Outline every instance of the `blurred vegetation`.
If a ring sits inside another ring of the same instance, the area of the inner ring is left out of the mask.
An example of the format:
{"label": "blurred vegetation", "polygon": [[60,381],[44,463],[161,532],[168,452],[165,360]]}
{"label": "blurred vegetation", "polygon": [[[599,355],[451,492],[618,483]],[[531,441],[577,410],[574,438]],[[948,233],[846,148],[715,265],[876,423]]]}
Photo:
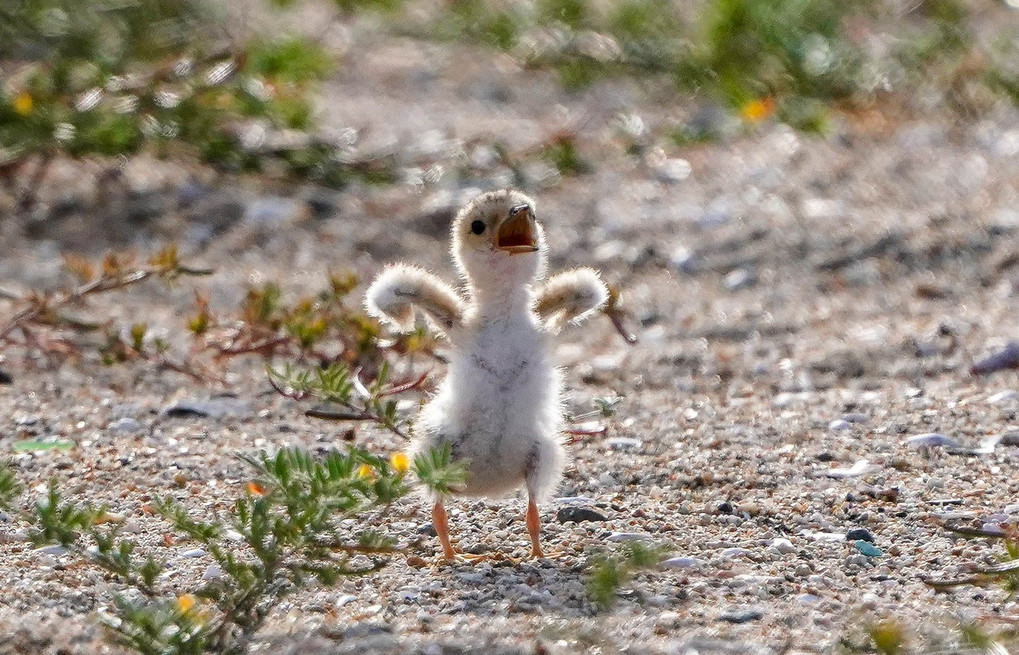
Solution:
{"label": "blurred vegetation", "polygon": [[[681,4],[667,0],[624,0],[598,3],[587,0],[540,0],[532,5],[486,0],[453,0],[447,14],[432,18],[432,34],[443,39],[469,38],[505,51],[531,67],[555,69],[566,87],[580,88],[605,77],[670,78],[679,90],[698,93],[729,108],[749,124],[772,116],[806,131],[824,130],[827,111],[835,104],[857,105],[871,102],[881,94],[927,92],[933,84],[943,96],[936,101],[950,108],[971,111],[991,92],[1019,98],[1019,80],[1013,59],[1004,54],[1015,42],[1005,38],[998,44],[978,44],[970,25],[971,6],[958,0],[922,0],[904,7],[877,0],[716,0]],[[716,136],[710,132],[679,135],[681,142]]]}
{"label": "blurred vegetation", "polygon": [[[382,28],[455,43],[468,41],[505,52],[530,68],[555,70],[566,88],[581,88],[611,75],[664,81],[727,107],[747,124],[775,117],[804,130],[823,130],[832,106],[855,107],[896,92],[965,112],[979,111],[1001,97],[1019,103],[1019,76],[1014,38],[976,39],[970,24],[974,6],[957,0],[920,0],[905,6],[880,0],[715,0],[690,3],[667,0],[537,0],[532,4],[495,0],[456,0],[424,7],[401,0],[332,0],[330,21],[347,20],[366,11],[379,14]],[[123,156],[147,149],[160,156],[192,156],[227,171],[279,171],[339,188],[354,178],[384,184],[398,179],[394,164],[386,159],[358,161],[349,142],[316,133],[312,99],[316,84],[337,64],[314,37],[274,29],[271,35],[237,26],[235,5],[195,0],[138,0],[134,2],[55,0],[25,0],[0,6],[0,173],[34,158],[37,171],[20,170],[39,179],[52,156]],[[587,168],[562,140],[539,154],[568,175],[583,173]],[[264,0],[247,8],[268,13],[275,25],[309,0]],[[680,143],[718,136],[710,126],[681,126],[674,135]]]}

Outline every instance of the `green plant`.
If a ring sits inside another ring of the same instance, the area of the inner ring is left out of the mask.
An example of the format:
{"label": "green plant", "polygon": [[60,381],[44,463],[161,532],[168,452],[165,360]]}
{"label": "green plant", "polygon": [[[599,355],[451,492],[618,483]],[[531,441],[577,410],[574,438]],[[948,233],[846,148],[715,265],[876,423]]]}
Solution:
{"label": "green plant", "polygon": [[896,655],[901,652],[907,642],[905,629],[901,623],[893,620],[884,620],[869,627],[868,632],[871,643],[876,651],[885,655]]}
{"label": "green plant", "polygon": [[611,555],[600,555],[594,559],[589,572],[586,585],[589,598],[596,608],[604,611],[614,604],[618,590],[628,582],[636,571],[653,568],[661,563],[668,549],[662,545],[651,545],[640,542],[625,544],[619,553]]}
{"label": "green plant", "polygon": [[[227,171],[262,171],[271,162],[288,174],[303,176],[329,186],[342,186],[352,178],[393,180],[392,163],[373,158],[355,159],[342,146],[306,132],[301,138],[273,139],[282,130],[312,130],[313,116],[310,91],[332,69],[332,58],[316,40],[298,36],[255,34],[236,29],[223,6],[198,1],[76,2],[72,0],[27,0],[0,6],[0,62],[5,68],[5,83],[0,86],[0,166],[21,171],[26,182],[18,207],[23,212],[33,208],[38,187],[55,157],[125,157],[145,149],[162,156],[193,157]],[[336,0],[337,7],[346,13],[401,4],[399,0]],[[272,2],[268,5],[289,6],[294,2]]]}
{"label": "green plant", "polygon": [[420,388],[426,379],[425,375],[409,382],[387,386],[389,367],[384,361],[375,379],[369,386],[365,386],[347,366],[341,363],[333,363],[326,367],[309,370],[297,370],[287,362],[281,370],[267,365],[266,370],[271,385],[278,393],[296,400],[302,400],[310,397],[324,402],[328,407],[309,410],[307,415],[334,420],[371,420],[404,438],[408,438],[409,420],[398,413],[397,402],[391,396],[405,391]]}
{"label": "green plant", "polygon": [[[410,488],[409,469],[427,487],[440,494],[464,481],[464,468],[449,464],[448,453],[417,458],[411,468],[402,453],[386,459],[357,448],[316,455],[292,447],[271,454],[264,452],[239,457],[253,474],[228,516],[194,517],[188,509],[170,498],[156,498],[151,510],[166,520],[179,535],[199,545],[215,563],[215,573],[199,588],[183,594],[161,576],[167,565],[153,552],[140,556],[137,543],[120,535],[121,524],[100,507],[66,501],[53,481],[45,498],[19,514],[19,519],[31,525],[30,538],[37,545],[56,543],[109,573],[136,594],[116,596],[113,613],[102,618],[117,643],[147,655],[221,654],[245,652],[270,611],[284,598],[313,579],[328,585],[345,576],[368,574],[379,569],[398,548],[379,531],[351,526],[349,520],[383,507],[406,494]],[[14,508],[19,487],[9,463],[0,463],[0,506]]]}

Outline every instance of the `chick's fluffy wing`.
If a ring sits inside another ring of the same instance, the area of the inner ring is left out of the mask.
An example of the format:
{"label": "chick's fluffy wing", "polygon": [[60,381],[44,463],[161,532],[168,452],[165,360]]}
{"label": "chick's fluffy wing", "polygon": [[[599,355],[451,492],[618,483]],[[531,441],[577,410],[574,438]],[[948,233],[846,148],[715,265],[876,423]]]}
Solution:
{"label": "chick's fluffy wing", "polygon": [[608,288],[594,269],[580,268],[552,276],[536,290],[534,309],[543,323],[551,330],[558,331],[567,323],[578,323],[589,317],[603,307],[609,296]]}
{"label": "chick's fluffy wing", "polygon": [[421,268],[404,264],[396,264],[388,267],[378,275],[366,292],[365,305],[368,314],[399,331],[410,331],[414,328],[415,309],[425,313],[436,326],[447,330],[462,326],[464,311],[463,301],[451,286]]}

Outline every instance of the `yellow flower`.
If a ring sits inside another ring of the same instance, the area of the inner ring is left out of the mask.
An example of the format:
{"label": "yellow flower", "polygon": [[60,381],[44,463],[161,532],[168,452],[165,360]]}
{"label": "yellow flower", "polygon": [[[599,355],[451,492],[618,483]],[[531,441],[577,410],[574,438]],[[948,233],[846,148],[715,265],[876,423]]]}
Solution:
{"label": "yellow flower", "polygon": [[195,605],[197,601],[196,597],[192,594],[185,594],[177,597],[177,606],[179,611],[183,613],[190,612]]}
{"label": "yellow flower", "polygon": [[743,119],[750,122],[758,122],[767,118],[774,112],[775,106],[774,98],[763,98],[744,103],[740,109],[740,113]]}
{"label": "yellow flower", "polygon": [[399,474],[405,474],[409,468],[409,461],[408,456],[404,453],[397,452],[392,454],[390,457],[390,463],[394,470]]}
{"label": "yellow flower", "polygon": [[26,116],[30,114],[33,108],[33,100],[30,94],[26,92],[23,92],[16,96],[13,102],[13,108],[16,113],[22,116]]}
{"label": "yellow flower", "polygon": [[373,469],[367,464],[362,464],[357,471],[357,476],[360,478],[368,478],[373,477]]}

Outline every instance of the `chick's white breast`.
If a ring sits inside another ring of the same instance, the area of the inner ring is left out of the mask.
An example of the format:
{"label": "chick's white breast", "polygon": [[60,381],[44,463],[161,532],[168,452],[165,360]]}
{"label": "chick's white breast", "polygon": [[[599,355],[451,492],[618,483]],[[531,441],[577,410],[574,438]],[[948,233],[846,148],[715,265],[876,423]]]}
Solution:
{"label": "chick's white breast", "polygon": [[457,457],[469,460],[470,476],[467,493],[499,493],[518,486],[536,453],[545,452],[552,443],[557,443],[561,413],[559,374],[547,354],[544,337],[527,317],[528,321],[501,321],[480,324],[456,345],[447,376],[437,395],[425,409],[421,422],[425,446],[449,441]]}

